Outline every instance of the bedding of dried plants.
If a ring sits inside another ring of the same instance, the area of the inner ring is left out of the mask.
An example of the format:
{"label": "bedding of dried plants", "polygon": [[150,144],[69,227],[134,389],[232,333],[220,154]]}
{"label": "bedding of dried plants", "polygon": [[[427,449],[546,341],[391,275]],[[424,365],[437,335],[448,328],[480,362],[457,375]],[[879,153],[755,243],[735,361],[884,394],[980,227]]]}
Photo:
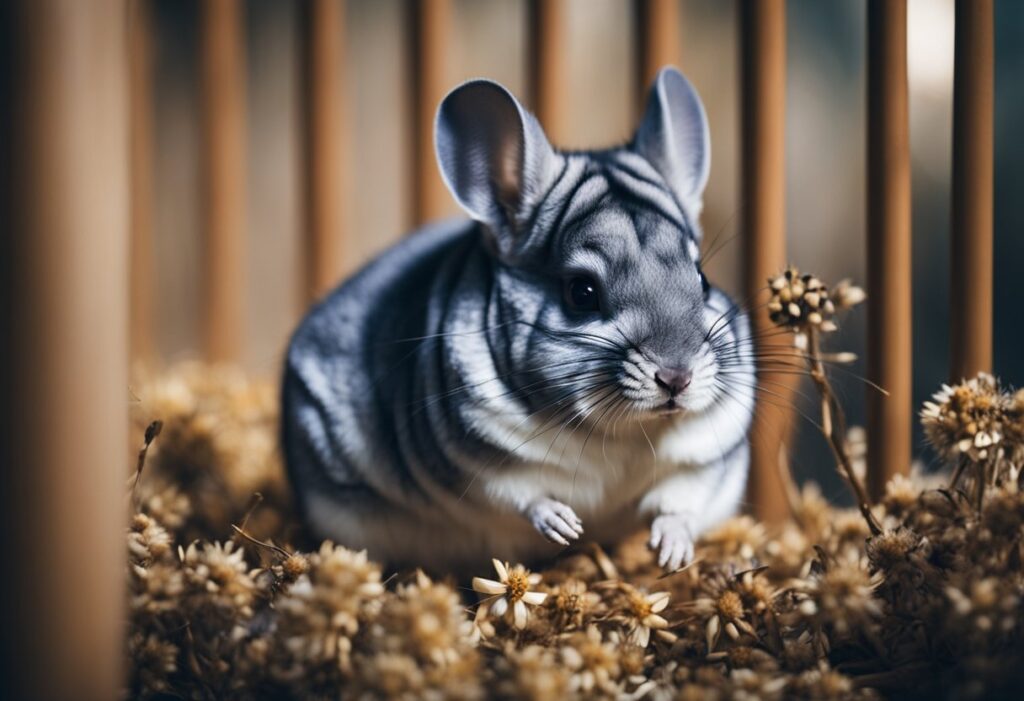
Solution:
{"label": "bedding of dried plants", "polygon": [[134,388],[139,438],[146,443],[125,487],[131,506],[127,543],[129,696],[134,698],[569,699],[997,698],[1024,685],[1024,584],[1021,537],[1024,532],[1024,392],[1012,392],[987,374],[939,391],[920,413],[927,437],[950,469],[938,475],[894,478],[877,504],[862,494],[863,437],[846,429],[823,368],[846,357],[822,352],[820,338],[834,327],[832,314],[864,297],[856,287],[838,285],[830,297],[823,283],[792,270],[772,281],[771,319],[795,335],[794,362],[805,363],[822,400],[822,427],[860,508],[832,507],[813,484],[789,488],[792,519],[773,528],[741,515],[701,537],[694,562],[671,574],[659,570],[641,532],[607,552],[593,545],[576,546],[540,572],[497,561],[467,582],[412,571],[388,572],[362,554],[331,543],[309,543],[293,511],[277,444],[276,387],[252,382],[235,370],[188,364],[141,379]]}

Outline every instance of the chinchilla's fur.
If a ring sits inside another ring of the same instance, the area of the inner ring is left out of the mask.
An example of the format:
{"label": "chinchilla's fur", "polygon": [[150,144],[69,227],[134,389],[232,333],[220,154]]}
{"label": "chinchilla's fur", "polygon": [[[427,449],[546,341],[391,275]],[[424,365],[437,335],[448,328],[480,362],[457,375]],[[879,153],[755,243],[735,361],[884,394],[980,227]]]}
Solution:
{"label": "chinchilla's fur", "polygon": [[756,385],[747,319],[724,293],[706,282],[700,267],[698,218],[710,160],[708,126],[700,99],[680,72],[670,68],[660,72],[635,138],[624,147],[588,152],[559,152],[550,145],[536,120],[501,85],[477,79],[454,89],[438,109],[436,151],[445,182],[472,219],[431,225],[389,250],[319,303],[297,329],[288,351],[284,384],[284,446],[294,487],[312,530],[393,565],[423,565],[436,570],[482,567],[490,557],[536,562],[581,537],[606,543],[647,524],[661,563],[671,568],[692,557],[693,536],[734,512],[743,494],[748,464],[746,437]]}

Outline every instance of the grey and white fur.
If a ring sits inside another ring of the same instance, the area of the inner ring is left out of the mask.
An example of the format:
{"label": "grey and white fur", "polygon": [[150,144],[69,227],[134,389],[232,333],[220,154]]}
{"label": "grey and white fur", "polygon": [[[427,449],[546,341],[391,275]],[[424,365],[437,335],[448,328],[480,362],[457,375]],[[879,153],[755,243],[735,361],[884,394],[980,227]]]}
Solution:
{"label": "grey and white fur", "polygon": [[710,285],[701,270],[699,216],[710,163],[708,124],[700,98],[679,71],[666,67],[656,78],[642,122],[630,144],[605,150],[567,153],[552,148],[538,123],[502,86],[481,79],[462,84],[445,98],[436,118],[436,152],[445,183],[471,218],[428,226],[387,251],[319,303],[297,329],[288,350],[283,391],[283,441],[292,482],[311,530],[392,565],[420,565],[451,571],[484,567],[490,557],[529,562],[545,559],[580,537],[608,543],[647,525],[661,565],[674,569],[692,557],[695,535],[734,513],[744,492],[748,463],[746,435],[754,402],[755,372],[746,317],[724,292]]}

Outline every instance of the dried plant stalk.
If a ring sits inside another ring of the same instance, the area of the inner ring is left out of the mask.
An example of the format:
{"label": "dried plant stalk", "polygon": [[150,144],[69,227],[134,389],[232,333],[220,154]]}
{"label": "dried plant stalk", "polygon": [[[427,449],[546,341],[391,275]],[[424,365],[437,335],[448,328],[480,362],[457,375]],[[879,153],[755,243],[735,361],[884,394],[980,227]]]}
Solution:
{"label": "dried plant stalk", "polygon": [[840,405],[835,396],[821,360],[819,330],[813,326],[807,329],[808,341],[807,360],[811,377],[821,398],[822,431],[832,451],[840,470],[854,494],[858,507],[865,519],[872,535],[879,535],[882,531],[870,508],[870,501],[865,489],[854,470],[845,443],[846,427],[845,416]]}

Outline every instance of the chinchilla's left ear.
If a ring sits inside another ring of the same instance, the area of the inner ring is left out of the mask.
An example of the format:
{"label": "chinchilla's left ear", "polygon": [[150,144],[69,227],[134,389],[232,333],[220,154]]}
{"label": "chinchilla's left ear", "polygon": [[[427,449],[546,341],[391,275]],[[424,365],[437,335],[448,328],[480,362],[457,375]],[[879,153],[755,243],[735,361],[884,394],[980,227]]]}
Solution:
{"label": "chinchilla's left ear", "polygon": [[475,219],[487,225],[495,239],[499,253],[510,254],[524,234],[523,228],[543,194],[558,175],[560,158],[556,155],[539,124],[504,87],[491,81],[473,80],[454,89],[441,103],[435,123],[435,148],[443,179],[459,204]]}
{"label": "chinchilla's left ear", "polygon": [[696,219],[699,215],[703,205],[702,195],[710,173],[710,139],[707,119],[703,105],[694,88],[675,67],[666,67],[659,72],[652,87],[644,116],[632,142],[632,149],[647,160],[660,173],[690,217]]}

